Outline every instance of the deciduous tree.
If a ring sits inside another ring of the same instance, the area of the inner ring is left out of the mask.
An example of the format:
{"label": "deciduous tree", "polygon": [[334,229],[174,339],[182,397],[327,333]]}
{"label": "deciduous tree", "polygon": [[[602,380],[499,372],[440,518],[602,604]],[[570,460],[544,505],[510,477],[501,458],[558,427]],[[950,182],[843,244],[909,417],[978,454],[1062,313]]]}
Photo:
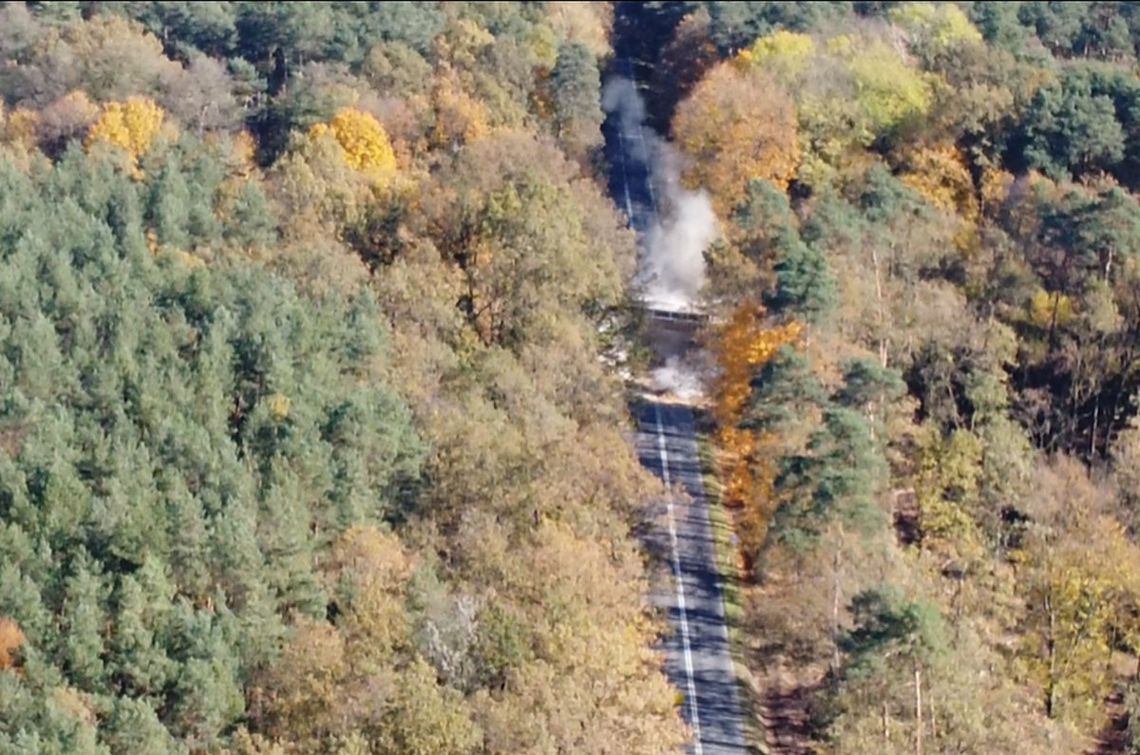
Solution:
{"label": "deciduous tree", "polygon": [[345,161],[353,168],[368,174],[378,180],[387,180],[396,169],[395,156],[387,134],[379,122],[369,114],[353,108],[347,108],[337,113],[328,124],[317,124],[310,131],[310,138],[319,139],[325,134],[331,134],[344,151]]}
{"label": "deciduous tree", "polygon": [[758,71],[742,72],[730,63],[722,63],[709,73],[678,108],[673,120],[673,130],[678,144],[691,160],[683,178],[690,187],[708,189],[713,196],[714,204],[724,216],[743,198],[749,180],[766,179],[784,189],[794,176],[799,163],[799,151],[795,108],[790,99],[773,80]]}
{"label": "deciduous tree", "polygon": [[91,127],[86,139],[86,145],[89,150],[101,144],[109,145],[123,150],[134,164],[150,149],[161,130],[166,116],[154,101],[139,97],[132,97],[123,102],[110,102],[104,105],[98,118]]}

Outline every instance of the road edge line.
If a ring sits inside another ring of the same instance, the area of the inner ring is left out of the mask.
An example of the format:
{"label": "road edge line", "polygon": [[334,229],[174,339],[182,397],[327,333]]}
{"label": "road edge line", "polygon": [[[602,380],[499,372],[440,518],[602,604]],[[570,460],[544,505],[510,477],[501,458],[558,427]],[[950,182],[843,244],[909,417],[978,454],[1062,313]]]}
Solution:
{"label": "road edge line", "polygon": [[683,576],[681,572],[674,514],[674,508],[668,463],[660,405],[654,404],[657,443],[662,469],[662,477],[666,490],[667,517],[670,536],[674,577],[678,606],[680,612],[684,662],[686,671],[690,713],[694,735],[694,755],[703,755],[698,708],[684,591]]}

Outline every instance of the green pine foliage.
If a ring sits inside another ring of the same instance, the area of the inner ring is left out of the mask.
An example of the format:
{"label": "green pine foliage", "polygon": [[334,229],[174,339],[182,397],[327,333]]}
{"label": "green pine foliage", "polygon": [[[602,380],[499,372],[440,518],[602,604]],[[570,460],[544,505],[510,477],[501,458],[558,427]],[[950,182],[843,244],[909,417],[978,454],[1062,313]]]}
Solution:
{"label": "green pine foliage", "polygon": [[[373,296],[362,290],[350,299],[307,300],[287,281],[256,268],[188,265],[185,256],[148,251],[141,229],[151,223],[168,242],[216,243],[223,232],[208,203],[201,211],[210,221],[195,224],[189,200],[176,202],[179,218],[158,212],[148,220],[148,204],[169,199],[172,186],[202,185],[221,166],[199,152],[197,172],[187,171],[174,156],[141,185],[75,155],[36,180],[22,175],[8,159],[1,167],[6,198],[2,283],[4,407],[0,422],[9,441],[3,460],[3,573],[19,594],[5,590],[4,613],[22,626],[41,663],[90,697],[86,704],[108,721],[107,743],[121,752],[175,738],[209,747],[247,714],[242,688],[256,668],[274,659],[273,642],[290,614],[323,615],[329,598],[317,575],[320,554],[347,528],[391,519],[408,503],[406,488],[420,473],[424,452],[406,404],[369,366],[385,359],[386,331]],[[17,687],[39,683],[29,675]]]}
{"label": "green pine foliage", "polygon": [[[651,489],[625,438],[621,388],[607,368],[598,326],[617,322],[634,258],[634,242],[599,181],[600,87],[612,11],[606,4],[366,3],[0,3],[0,748],[0,753],[161,754],[623,752],[652,755],[678,748],[686,735],[653,648],[659,629],[649,620],[643,563],[629,531]],[[385,170],[358,170],[362,153]]]}

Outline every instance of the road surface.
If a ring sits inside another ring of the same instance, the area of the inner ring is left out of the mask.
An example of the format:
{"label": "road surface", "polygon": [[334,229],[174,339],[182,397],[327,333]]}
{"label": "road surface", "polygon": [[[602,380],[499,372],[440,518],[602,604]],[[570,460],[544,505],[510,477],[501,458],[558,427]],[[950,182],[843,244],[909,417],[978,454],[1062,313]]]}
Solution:
{"label": "road surface", "polygon": [[[640,462],[680,494],[666,496],[659,528],[649,536],[654,547],[669,563],[671,580],[655,599],[667,613],[673,630],[665,642],[666,670],[671,681],[684,697],[681,713],[695,735],[689,750],[694,755],[745,755],[743,721],[727,637],[722,590],[716,566],[714,546],[703,489],[692,409],[682,405],[647,402],[632,407],[639,426],[636,442]],[[621,109],[611,112],[604,125],[607,157],[611,165],[610,192],[640,238],[655,224],[658,210],[650,164],[658,136],[643,124],[623,118]],[[632,60],[616,60],[612,72],[628,79],[636,79]],[[686,319],[651,312],[652,317],[665,320]],[[660,351],[661,344],[649,344]]]}
{"label": "road surface", "polygon": [[716,568],[714,544],[703,487],[692,409],[683,405],[646,402],[633,407],[639,428],[635,442],[641,463],[678,492],[666,497],[659,537],[654,537],[670,564],[671,579],[667,589],[656,598],[667,612],[674,631],[665,644],[667,675],[684,697],[682,713],[695,738],[688,751],[696,755],[742,755],[746,753],[741,712],[732,661],[728,645],[721,580]]}
{"label": "road surface", "polygon": [[[656,137],[653,131],[631,116],[629,108],[634,107],[627,97],[623,96],[621,106],[608,114],[603,125],[606,157],[610,164],[610,192],[616,205],[626,214],[631,228],[641,235],[649,230],[657,214],[657,198],[654,192],[650,161],[655,149]],[[612,78],[623,78],[631,82],[636,90],[635,66],[628,58],[613,62]]]}

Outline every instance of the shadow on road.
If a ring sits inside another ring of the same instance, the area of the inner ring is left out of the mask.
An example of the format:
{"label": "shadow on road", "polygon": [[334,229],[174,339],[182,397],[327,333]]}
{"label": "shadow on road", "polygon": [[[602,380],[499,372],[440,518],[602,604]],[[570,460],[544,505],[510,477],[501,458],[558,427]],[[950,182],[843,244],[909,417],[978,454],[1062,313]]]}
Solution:
{"label": "shadow on road", "polygon": [[689,406],[642,397],[631,401],[630,408],[638,428],[634,441],[641,465],[668,485],[669,492],[663,492],[661,501],[651,507],[638,536],[666,577],[659,580],[653,595],[655,605],[666,615],[673,630],[663,643],[668,677],[684,697],[681,714],[698,735],[703,755],[741,755],[750,752],[745,743],[743,719],[735,665],[730,647],[724,600],[725,583],[718,570],[714,529],[710,521],[693,410]]}

